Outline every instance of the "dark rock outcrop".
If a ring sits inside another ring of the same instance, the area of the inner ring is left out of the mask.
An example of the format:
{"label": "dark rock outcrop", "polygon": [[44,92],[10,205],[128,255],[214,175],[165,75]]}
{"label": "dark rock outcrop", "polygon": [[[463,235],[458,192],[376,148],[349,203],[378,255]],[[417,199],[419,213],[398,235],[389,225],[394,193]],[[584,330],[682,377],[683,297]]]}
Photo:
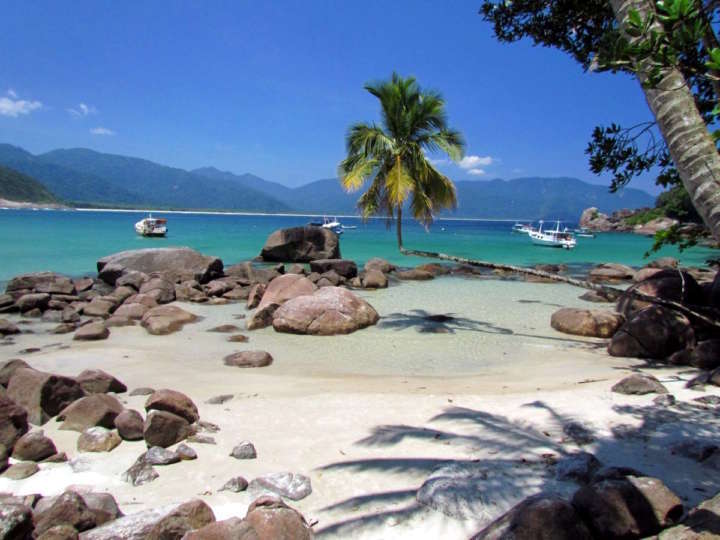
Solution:
{"label": "dark rock outcrop", "polygon": [[260,254],[260,258],[266,261],[277,262],[308,262],[320,259],[340,259],[339,239],[337,235],[332,231],[319,227],[307,226],[284,229],[273,232],[266,241]]}
{"label": "dark rock outcrop", "polygon": [[644,309],[636,313],[614,334],[607,350],[612,356],[663,359],[668,357],[675,352],[694,345],[695,338],[693,329],[688,319],[680,314],[661,307],[653,306]]}

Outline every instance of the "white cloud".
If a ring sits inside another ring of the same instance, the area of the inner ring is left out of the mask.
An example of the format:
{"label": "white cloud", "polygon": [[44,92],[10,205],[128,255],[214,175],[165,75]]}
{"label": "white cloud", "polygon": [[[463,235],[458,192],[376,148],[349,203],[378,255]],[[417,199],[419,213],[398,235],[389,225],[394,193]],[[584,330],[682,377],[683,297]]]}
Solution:
{"label": "white cloud", "polygon": [[83,103],[79,103],[77,107],[73,108],[68,108],[67,112],[74,116],[79,117],[83,117],[91,115],[97,114],[97,110],[94,106]]}
{"label": "white cloud", "polygon": [[469,174],[475,176],[481,176],[486,174],[486,173],[483,169],[477,168],[474,168],[467,170],[467,174]]}
{"label": "white cloud", "polygon": [[114,136],[115,132],[107,128],[103,127],[98,127],[90,129],[90,133],[94,135],[107,136]]}
{"label": "white cloud", "polygon": [[6,94],[6,96],[0,96],[0,115],[16,118],[21,115],[25,115],[29,114],[33,111],[42,108],[42,103],[38,101],[30,101],[19,99],[15,90],[9,89]]}
{"label": "white cloud", "polygon": [[440,158],[442,159],[428,159],[429,162],[433,165],[441,165],[449,163],[447,159],[444,159]]}
{"label": "white cloud", "polygon": [[474,169],[480,166],[486,166],[490,165],[494,162],[494,158],[489,156],[485,156],[469,155],[461,159],[458,163],[459,166],[464,169]]}

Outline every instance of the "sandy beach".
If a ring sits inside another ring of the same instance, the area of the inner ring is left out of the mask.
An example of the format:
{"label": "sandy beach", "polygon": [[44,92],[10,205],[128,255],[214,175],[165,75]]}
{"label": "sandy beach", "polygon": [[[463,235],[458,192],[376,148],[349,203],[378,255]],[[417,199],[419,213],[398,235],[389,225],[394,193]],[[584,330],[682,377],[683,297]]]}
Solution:
{"label": "sandy beach", "polygon": [[[305,500],[289,502],[303,513],[320,538],[466,538],[526,496],[544,490],[570,495],[578,485],[555,479],[554,461],[580,448],[563,430],[568,423],[580,423],[595,440],[582,446],[608,465],[629,466],[661,479],[691,506],[720,490],[720,481],[699,462],[673,455],[668,449],[686,438],[714,441],[720,432],[716,414],[691,401],[700,395],[720,394],[713,386],[701,392],[684,388],[694,369],[650,369],[638,360],[608,357],[604,340],[568,336],[550,329],[550,315],[560,306],[589,307],[576,297],[582,292],[570,286],[478,279],[440,278],[431,282],[407,283],[384,290],[359,292],[382,315],[378,325],[346,336],[320,337],[280,334],[268,328],[247,333],[249,343],[228,343],[226,334],[206,331],[222,323],[244,327],[245,304],[181,306],[203,318],[171,336],[150,336],[140,327],[113,328],[107,341],[82,343],[47,332],[55,325],[34,320],[24,325],[16,315],[8,318],[34,333],[22,333],[0,346],[0,360],[22,358],[36,368],[71,376],[89,368],[101,368],[123,381],[130,390],[138,387],[171,388],[188,394],[198,406],[201,419],[219,425],[215,444],[191,444],[199,459],[158,468],[159,479],[136,488],[121,480],[121,475],[145,449],[144,441],[124,442],[109,454],[81,454],[76,450],[77,432],[59,430],[55,419],[41,427],[72,462],[41,465],[41,472],[21,482],[0,478],[0,492],[56,494],[73,485],[113,493],[125,514],[197,497],[211,505],[218,519],[244,515],[253,494],[218,491],[227,480],[240,474],[249,480],[266,473],[289,471],[309,476],[314,491]],[[653,406],[653,395],[631,397],[610,392],[611,385],[638,368],[657,376],[680,402],[675,408]],[[439,506],[423,498],[422,484],[432,475],[468,479],[469,488]],[[239,350],[267,350],[275,362],[266,368],[244,369],[223,366],[223,356]],[[236,460],[228,454],[242,440],[252,440],[259,454],[256,460]],[[143,411],[145,396],[118,395],[127,407]],[[234,398],[220,405],[207,404],[208,398],[229,393]],[[430,322],[426,315],[452,315],[451,322]],[[26,347],[41,348],[37,353],[22,354]]]}

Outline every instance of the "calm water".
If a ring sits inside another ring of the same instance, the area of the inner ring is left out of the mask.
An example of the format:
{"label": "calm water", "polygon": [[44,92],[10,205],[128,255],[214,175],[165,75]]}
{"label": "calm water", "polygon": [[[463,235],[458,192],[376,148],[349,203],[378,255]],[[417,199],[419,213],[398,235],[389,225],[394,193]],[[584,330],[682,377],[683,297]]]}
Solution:
{"label": "calm water", "polygon": [[[0,282],[18,274],[33,271],[52,270],[72,275],[94,272],[96,259],[121,250],[163,246],[188,246],[207,254],[219,256],[227,265],[258,256],[266,237],[275,229],[306,224],[310,218],[299,216],[255,216],[153,213],[154,217],[168,217],[170,234],[165,239],[146,239],[135,234],[133,224],[146,215],[140,212],[111,212],[0,210]],[[579,238],[577,248],[571,251],[533,246],[525,235],[511,234],[509,222],[438,220],[428,232],[414,222],[404,222],[404,242],[407,247],[513,264],[528,265],[542,262],[573,263],[619,262],[632,265],[646,264],[643,255],[652,243],[650,239],[631,234],[602,234],[594,239]],[[365,224],[357,218],[342,218],[344,225],[357,225],[357,229],[345,231],[341,238],[342,256],[361,263],[373,256],[383,257],[397,264],[408,266],[417,264],[421,259],[405,257],[397,253],[395,231],[386,229],[384,220],[372,220]],[[702,265],[714,252],[700,247],[680,255],[675,249],[667,248],[659,254],[676,256],[689,265]]]}

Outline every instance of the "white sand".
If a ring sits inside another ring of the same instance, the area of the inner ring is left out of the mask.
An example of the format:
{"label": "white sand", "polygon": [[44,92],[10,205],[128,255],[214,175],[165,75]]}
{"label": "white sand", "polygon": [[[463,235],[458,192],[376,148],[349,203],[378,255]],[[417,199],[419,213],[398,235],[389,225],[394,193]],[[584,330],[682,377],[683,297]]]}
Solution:
{"label": "white sand", "polygon": [[[0,480],[0,491],[58,493],[69,485],[87,485],[114,493],[125,513],[199,496],[213,507],[218,518],[243,515],[252,498],[248,493],[217,492],[225,481],[238,474],[250,479],[269,472],[292,471],[308,475],[312,479],[313,495],[291,504],[303,512],[323,538],[466,538],[481,527],[484,519],[456,519],[416,503],[415,492],[435,469],[450,462],[471,462],[506,475],[481,494],[500,508],[507,508],[522,497],[541,489],[574,490],[573,484],[556,484],[540,462],[542,454],[577,450],[573,443],[562,443],[562,424],[572,419],[593,429],[598,441],[586,447],[608,465],[628,465],[661,478],[692,505],[720,490],[720,480],[689,459],[672,456],[667,448],[683,437],[717,439],[720,429],[714,415],[693,407],[674,409],[674,417],[657,418],[657,409],[648,408],[654,396],[622,396],[608,391],[638,360],[610,358],[601,341],[563,335],[549,328],[550,315],[559,306],[590,306],[576,298],[582,291],[568,286],[454,279],[408,284],[364,295],[384,317],[377,327],[338,337],[285,336],[270,329],[252,332],[248,344],[227,343],[225,335],[205,332],[217,324],[243,323],[232,316],[247,313],[241,305],[184,307],[205,318],[172,336],[148,336],[141,327],[111,329],[112,335],[106,342],[84,343],[46,333],[52,325],[36,322],[29,326],[37,333],[18,337],[13,345],[0,347],[0,360],[19,356],[17,351],[28,346],[44,347],[42,352],[21,356],[35,367],[73,376],[85,368],[101,368],[120,378],[130,389],[141,386],[174,388],[189,394],[198,405],[201,417],[220,426],[216,446],[193,444],[200,459],[159,468],[159,480],[134,488],[119,478],[145,448],[142,442],[124,442],[109,455],[81,455],[88,471],[74,474],[67,464],[44,464],[40,473],[24,481]],[[271,367],[245,370],[222,365],[223,355],[248,348],[270,351],[276,360]],[[707,394],[683,388],[692,373],[660,369],[654,372],[681,401]],[[418,332],[426,324],[416,311],[453,314],[461,321],[446,324],[451,333]],[[42,428],[70,457],[77,457],[75,432],[59,431],[53,420]],[[233,446],[246,438],[256,445],[259,459],[240,462],[228,456]],[[623,424],[646,427],[642,436],[614,437],[610,429]],[[236,398],[222,405],[207,405],[204,400],[219,394],[234,394]],[[120,400],[141,411],[145,398],[122,396]]]}

